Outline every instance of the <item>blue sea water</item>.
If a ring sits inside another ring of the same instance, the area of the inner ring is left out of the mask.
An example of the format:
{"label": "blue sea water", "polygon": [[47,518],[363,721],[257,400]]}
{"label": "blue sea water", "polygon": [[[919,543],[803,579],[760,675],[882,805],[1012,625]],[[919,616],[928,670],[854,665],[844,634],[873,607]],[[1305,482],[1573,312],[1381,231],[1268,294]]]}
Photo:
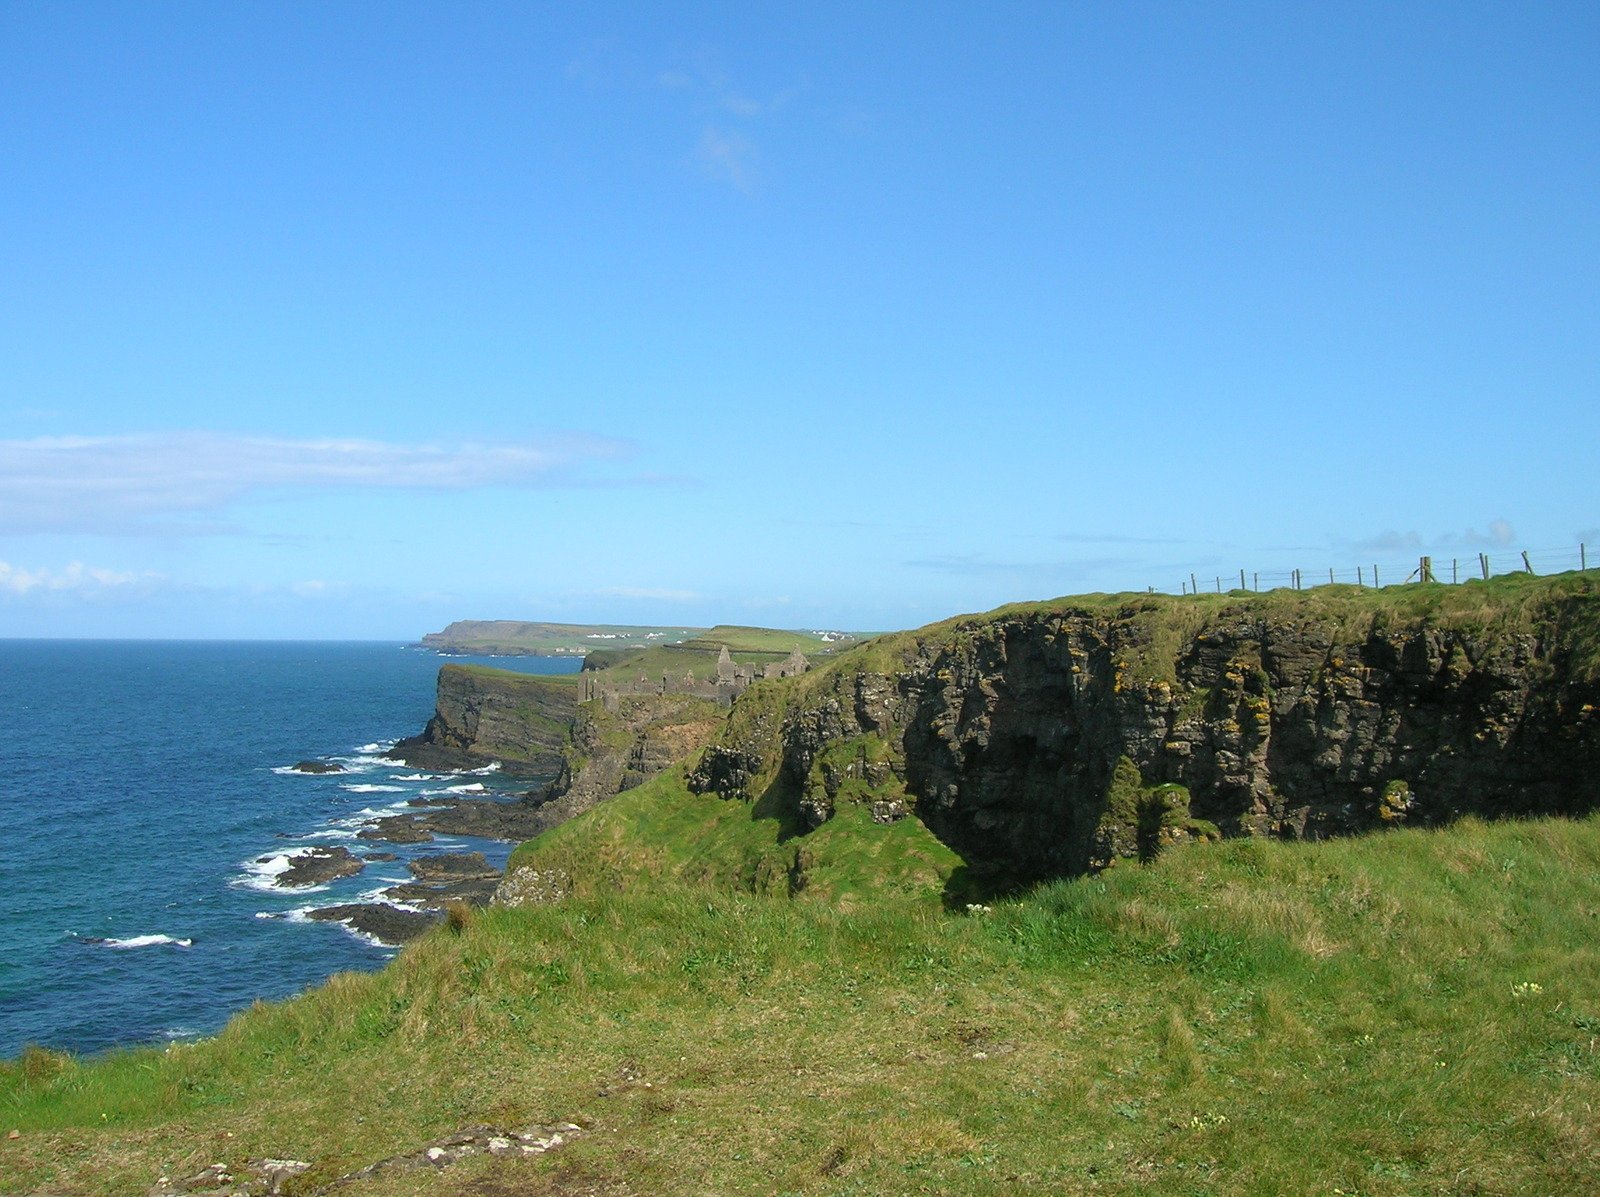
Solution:
{"label": "blue sea water", "polygon": [[[302,913],[408,879],[405,860],[424,853],[480,850],[502,864],[511,846],[457,836],[410,847],[354,840],[360,821],[422,795],[481,785],[487,793],[519,791],[518,782],[495,775],[428,774],[378,757],[394,739],[419,732],[431,713],[439,656],[394,643],[0,641],[0,1057],[14,1056],[28,1043],[81,1052],[210,1034],[253,1000],[291,996],[340,970],[379,968],[394,954],[336,924],[307,922]],[[273,858],[297,847],[341,843],[355,851],[392,850],[401,857],[312,892],[272,886]],[[463,658],[541,674],[576,671],[577,658]],[[299,759],[336,758],[349,772],[314,776],[288,771]]]}

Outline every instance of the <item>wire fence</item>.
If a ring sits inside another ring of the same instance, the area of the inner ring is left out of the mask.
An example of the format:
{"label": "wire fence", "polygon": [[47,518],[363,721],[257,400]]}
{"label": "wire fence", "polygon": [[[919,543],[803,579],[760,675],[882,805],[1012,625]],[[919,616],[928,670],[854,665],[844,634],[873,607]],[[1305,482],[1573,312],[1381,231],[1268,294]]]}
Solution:
{"label": "wire fence", "polygon": [[1340,584],[1377,588],[1423,582],[1458,584],[1513,573],[1548,574],[1587,570],[1591,567],[1585,542],[1571,548],[1527,550],[1499,547],[1491,551],[1448,557],[1425,555],[1407,560],[1376,561],[1326,569],[1253,571],[1242,568],[1235,572],[1205,576],[1192,572],[1180,584],[1178,594],[1221,593],[1237,590],[1256,592],[1281,588],[1307,589],[1321,585]]}

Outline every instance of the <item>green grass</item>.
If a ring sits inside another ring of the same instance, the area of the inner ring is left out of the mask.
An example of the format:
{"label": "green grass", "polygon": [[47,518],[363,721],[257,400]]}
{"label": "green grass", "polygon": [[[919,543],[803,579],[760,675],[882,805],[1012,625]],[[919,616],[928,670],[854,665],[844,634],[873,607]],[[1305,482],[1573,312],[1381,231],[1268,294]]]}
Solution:
{"label": "green grass", "polygon": [[1179,596],[1138,593],[1080,595],[1004,606],[986,613],[958,616],[911,631],[885,634],[844,650],[804,680],[811,688],[827,684],[818,673],[896,672],[919,653],[949,645],[1008,621],[1064,619],[1081,616],[1114,622],[1120,634],[1119,664],[1130,684],[1173,683],[1178,657],[1212,626],[1264,620],[1320,626],[1333,643],[1359,642],[1372,632],[1424,623],[1464,631],[1486,642],[1529,633],[1556,637],[1570,655],[1567,671],[1575,681],[1600,680],[1600,570],[1544,576],[1509,574],[1457,584],[1415,584],[1377,589],[1330,584],[1300,591],[1280,589],[1257,594],[1241,592]]}
{"label": "green grass", "polygon": [[[268,1154],[316,1161],[301,1189],[467,1124],[574,1120],[590,1129],[571,1145],[529,1163],[477,1160],[443,1172],[349,1185],[346,1193],[739,1193],[1480,1194],[1586,1193],[1600,1189],[1600,819],[1483,824],[1306,845],[1243,840],[1178,848],[1150,866],[1123,864],[1097,877],[1057,883],[969,915],[945,913],[935,900],[860,888],[842,905],[749,893],[711,869],[701,883],[666,863],[690,837],[705,835],[705,856],[795,845],[750,808],[661,786],[654,823],[638,790],[594,813],[633,801],[640,842],[608,878],[549,908],[488,912],[412,945],[382,974],[339,977],[304,998],[243,1013],[215,1040],[85,1062],[35,1052],[0,1069],[0,1139],[0,1188],[74,1193],[142,1192],[158,1176]],[[871,827],[841,828],[837,853],[812,844],[818,859],[862,880]],[[909,821],[881,830],[877,853],[920,852]],[[539,852],[605,839],[568,823]]]}
{"label": "green grass", "polygon": [[786,655],[795,648],[808,654],[829,649],[831,645],[814,633],[731,625],[719,625],[696,636],[688,643],[728,647],[730,653],[773,653]]}

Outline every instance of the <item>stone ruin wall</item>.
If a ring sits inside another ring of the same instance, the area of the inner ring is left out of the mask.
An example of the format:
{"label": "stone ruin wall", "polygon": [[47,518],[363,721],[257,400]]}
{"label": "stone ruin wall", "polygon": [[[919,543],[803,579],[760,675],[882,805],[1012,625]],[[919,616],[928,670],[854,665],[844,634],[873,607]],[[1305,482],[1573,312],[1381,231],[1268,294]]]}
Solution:
{"label": "stone ruin wall", "polygon": [[809,669],[809,663],[799,649],[792,650],[786,659],[761,666],[735,662],[727,648],[722,647],[711,675],[703,678],[690,671],[680,674],[666,673],[654,678],[640,671],[636,679],[615,679],[595,674],[579,674],[579,701],[601,700],[608,709],[613,709],[619,696],[655,695],[687,695],[712,701],[727,707],[755,681],[800,675]]}

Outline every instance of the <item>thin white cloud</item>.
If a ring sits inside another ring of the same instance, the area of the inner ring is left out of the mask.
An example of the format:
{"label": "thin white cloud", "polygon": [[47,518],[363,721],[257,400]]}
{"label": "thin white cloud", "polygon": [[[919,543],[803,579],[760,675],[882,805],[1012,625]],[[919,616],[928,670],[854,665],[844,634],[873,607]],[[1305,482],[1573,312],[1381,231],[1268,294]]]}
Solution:
{"label": "thin white cloud", "polygon": [[708,125],[702,131],[695,153],[695,159],[708,177],[729,183],[742,193],[749,194],[754,190],[756,182],[756,151],[751,142],[739,133],[724,130]]}
{"label": "thin white cloud", "polygon": [[627,586],[614,586],[597,589],[591,593],[597,596],[672,602],[690,602],[699,600],[702,596],[696,592],[688,590]]}
{"label": "thin white cloud", "polygon": [[0,560],[0,594],[19,596],[34,594],[69,592],[88,594],[147,585],[159,580],[159,575],[107,569],[87,566],[80,562],[74,562],[58,570],[45,567],[31,569],[17,566]]}
{"label": "thin white cloud", "polygon": [[1141,564],[1137,559],[1117,556],[1105,556],[1066,561],[1023,561],[999,560],[976,554],[945,554],[903,561],[906,567],[960,576],[1014,575],[1026,577],[1044,577],[1065,580],[1088,577],[1099,571],[1130,568]]}
{"label": "thin white cloud", "polygon": [[457,446],[407,445],[372,440],[270,438],[195,431],[92,437],[52,437],[0,441],[0,533],[73,532],[218,531],[218,524],[194,521],[197,514],[218,512],[250,494],[360,489],[462,490],[493,486],[532,487],[572,484],[571,469],[585,462],[620,455],[620,442],[574,436],[537,443],[470,444]]}
{"label": "thin white cloud", "polygon": [[1497,519],[1490,522],[1485,532],[1470,527],[1461,533],[1446,532],[1427,539],[1415,530],[1402,532],[1389,530],[1356,542],[1351,547],[1358,549],[1382,552],[1412,552],[1427,549],[1473,549],[1513,547],[1516,543],[1516,534],[1512,525],[1505,519]]}

